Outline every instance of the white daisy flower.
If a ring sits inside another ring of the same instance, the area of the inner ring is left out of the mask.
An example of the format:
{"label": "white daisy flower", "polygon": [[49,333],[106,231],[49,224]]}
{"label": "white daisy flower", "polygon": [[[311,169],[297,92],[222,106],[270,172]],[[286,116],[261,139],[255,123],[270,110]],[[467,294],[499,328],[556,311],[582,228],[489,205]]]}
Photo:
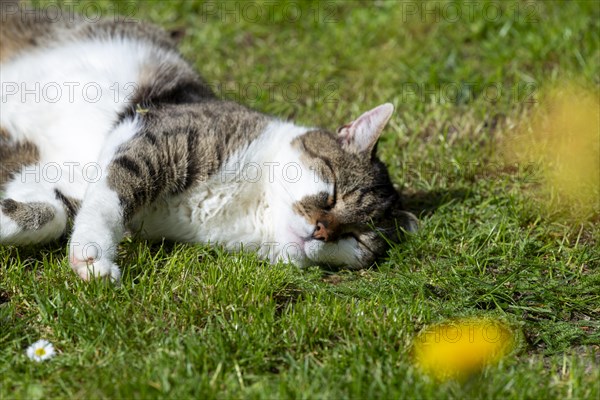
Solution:
{"label": "white daisy flower", "polygon": [[26,352],[27,356],[31,359],[37,362],[41,362],[42,361],[50,358],[55,355],[55,351],[53,345],[49,341],[42,339],[29,346]]}

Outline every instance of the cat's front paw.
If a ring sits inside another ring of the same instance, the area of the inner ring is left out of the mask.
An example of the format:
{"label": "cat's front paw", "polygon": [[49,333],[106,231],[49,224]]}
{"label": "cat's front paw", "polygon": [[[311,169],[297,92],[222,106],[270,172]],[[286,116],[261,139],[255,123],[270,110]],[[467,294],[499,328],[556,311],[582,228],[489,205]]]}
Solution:
{"label": "cat's front paw", "polygon": [[117,283],[120,281],[121,273],[119,267],[114,263],[106,259],[96,259],[90,258],[82,260],[72,256],[69,259],[72,269],[84,280],[88,281],[94,278],[105,278],[109,279],[113,282]]}
{"label": "cat's front paw", "polygon": [[119,267],[113,262],[114,254],[106,249],[111,249],[105,242],[104,245],[89,241],[79,241],[72,239],[69,248],[69,261],[72,268],[81,278],[87,281],[96,278],[100,278],[109,279],[117,284],[120,280],[121,274]]}

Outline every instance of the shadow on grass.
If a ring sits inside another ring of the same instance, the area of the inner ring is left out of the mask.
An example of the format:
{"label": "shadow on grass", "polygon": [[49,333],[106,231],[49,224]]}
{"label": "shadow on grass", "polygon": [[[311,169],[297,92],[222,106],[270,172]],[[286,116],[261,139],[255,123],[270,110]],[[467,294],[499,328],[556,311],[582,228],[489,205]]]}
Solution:
{"label": "shadow on grass", "polygon": [[420,191],[409,193],[403,193],[402,199],[405,210],[409,211],[416,215],[417,217],[428,216],[432,214],[438,209],[446,204],[462,202],[470,198],[472,195],[472,191],[462,188],[457,189],[440,190],[424,191]]}
{"label": "shadow on grass", "polygon": [[16,263],[22,265],[23,269],[27,270],[32,269],[35,264],[42,263],[47,259],[59,261],[66,256],[65,246],[67,242],[60,240],[42,244],[34,244],[21,246],[11,245],[3,245],[0,254],[0,267],[8,268],[9,264]]}

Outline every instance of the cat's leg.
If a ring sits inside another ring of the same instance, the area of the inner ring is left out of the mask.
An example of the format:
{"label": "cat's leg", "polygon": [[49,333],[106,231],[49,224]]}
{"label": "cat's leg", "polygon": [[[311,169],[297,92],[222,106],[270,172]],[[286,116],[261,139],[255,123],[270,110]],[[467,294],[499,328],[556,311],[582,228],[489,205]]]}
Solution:
{"label": "cat's leg", "polygon": [[[68,219],[77,211],[77,201],[64,194],[55,184],[45,181],[40,174],[30,174],[20,172],[6,185],[4,197],[0,202],[0,243],[21,245],[45,242],[57,239],[64,234]],[[40,170],[34,166],[29,166],[24,169],[30,171]]]}
{"label": "cat's leg", "polygon": [[175,195],[186,189],[195,177],[190,172],[198,173],[198,168],[193,168],[196,162],[190,158],[197,154],[187,132],[177,133],[157,133],[147,132],[131,123],[128,127],[118,128],[125,132],[115,136],[121,139],[125,134],[132,137],[119,143],[110,144],[104,149],[102,158],[108,160],[103,166],[102,178],[97,182],[89,185],[80,209],[75,220],[70,246],[70,260],[72,268],[84,279],[88,280],[92,277],[107,277],[117,281],[120,277],[120,270],[114,262],[118,244],[123,237],[126,225],[137,212],[160,197]]}
{"label": "cat's leg", "polygon": [[99,157],[100,180],[89,183],[75,221],[69,245],[69,259],[72,269],[83,279],[88,280],[92,277],[107,277],[117,282],[120,278],[120,269],[114,262],[116,248],[124,233],[123,204],[119,197],[119,192],[113,189],[109,183],[115,180],[115,158],[119,147],[130,141],[140,128],[137,122],[130,120],[126,120],[115,128],[108,137]]}
{"label": "cat's leg", "polygon": [[119,198],[119,193],[110,187],[108,177],[102,177],[98,182],[90,184],[74,223],[74,227],[69,246],[69,260],[72,268],[82,279],[87,280],[93,277],[107,277],[117,282],[120,278],[120,269],[114,262],[117,246],[124,234],[123,206]]}

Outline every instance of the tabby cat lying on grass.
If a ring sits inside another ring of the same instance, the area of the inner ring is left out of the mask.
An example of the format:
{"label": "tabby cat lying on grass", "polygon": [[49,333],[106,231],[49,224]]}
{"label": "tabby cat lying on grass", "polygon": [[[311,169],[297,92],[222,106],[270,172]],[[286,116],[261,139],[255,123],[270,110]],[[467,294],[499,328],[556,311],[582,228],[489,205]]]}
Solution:
{"label": "tabby cat lying on grass", "polygon": [[232,250],[251,248],[272,262],[289,261],[299,266],[332,265],[353,268],[370,266],[399,236],[400,228],[409,231],[416,229],[416,218],[401,209],[401,202],[384,166],[375,155],[376,142],[394,110],[390,103],[371,109],[333,134],[321,128],[299,126],[258,112],[231,101],[220,100],[182,58],[168,34],[149,24],[111,21],[91,23],[79,18],[66,22],[43,20],[31,13],[13,13],[1,26],[1,52],[2,110],[0,118],[0,182],[3,186],[0,219],[0,243],[17,245],[55,240],[65,233],[70,218],[75,219],[68,249],[71,266],[84,280],[94,276],[119,279],[120,271],[114,260],[117,246],[127,228],[145,238],[218,244]]}

